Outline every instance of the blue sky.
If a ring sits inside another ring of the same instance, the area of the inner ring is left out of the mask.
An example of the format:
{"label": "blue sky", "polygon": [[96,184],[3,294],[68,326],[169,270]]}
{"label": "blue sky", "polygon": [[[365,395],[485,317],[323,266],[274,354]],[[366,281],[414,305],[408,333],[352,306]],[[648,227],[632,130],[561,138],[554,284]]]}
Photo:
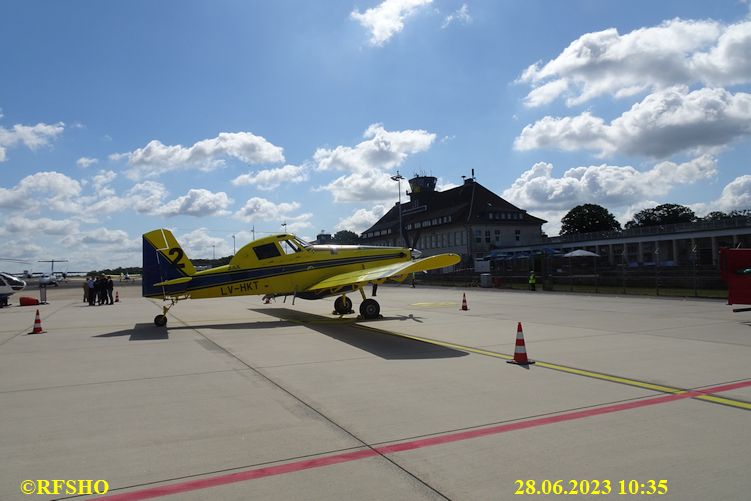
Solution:
{"label": "blue sky", "polygon": [[363,0],[314,2],[198,1],[61,2],[5,1],[0,6],[0,42],[5,49],[0,62],[0,257],[28,259],[31,265],[0,264],[4,269],[41,268],[40,259],[67,259],[69,271],[140,263],[140,234],[158,227],[172,227],[191,258],[230,255],[235,234],[238,247],[255,237],[286,228],[312,240],[319,231],[364,230],[397,201],[397,185],[388,178],[398,170],[407,177],[419,172],[439,177],[439,189],[455,186],[474,168],[478,181],[528,212],[548,220],[547,234],[557,235],[562,215],[580,203],[599,203],[625,222],[635,211],[662,203],[684,203],[698,212],[751,208],[751,24],[748,1],[541,1]]}

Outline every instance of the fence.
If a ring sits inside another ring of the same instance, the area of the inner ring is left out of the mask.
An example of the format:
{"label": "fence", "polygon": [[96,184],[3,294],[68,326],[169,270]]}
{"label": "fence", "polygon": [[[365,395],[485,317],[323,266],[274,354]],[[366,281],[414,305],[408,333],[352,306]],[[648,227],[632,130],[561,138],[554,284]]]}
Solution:
{"label": "fence", "polygon": [[[695,266],[683,267],[669,267],[654,266],[634,268],[627,267],[595,268],[572,267],[568,269],[552,269],[550,273],[536,272],[537,288],[550,291],[603,293],[712,298],[727,298],[727,287],[716,269]],[[418,283],[449,285],[468,287],[480,286],[480,273],[460,272],[447,274],[418,274]],[[529,272],[526,271],[496,267],[491,273],[491,282],[494,288],[515,289],[528,289]]]}

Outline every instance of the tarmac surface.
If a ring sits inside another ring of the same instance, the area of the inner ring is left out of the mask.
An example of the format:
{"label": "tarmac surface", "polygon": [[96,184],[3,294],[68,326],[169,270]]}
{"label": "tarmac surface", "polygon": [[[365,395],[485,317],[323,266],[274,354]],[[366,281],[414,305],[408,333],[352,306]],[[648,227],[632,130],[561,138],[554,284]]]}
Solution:
{"label": "tarmac surface", "polygon": [[[118,304],[88,307],[77,284],[47,289],[48,304],[38,307],[44,334],[31,334],[37,308],[13,306],[0,311],[0,500],[17,499],[280,499],[431,499],[486,500],[553,498],[727,500],[751,499],[751,313],[735,313],[721,301],[583,295],[474,289],[383,286],[377,291],[384,319],[366,322],[331,315],[333,300],[262,303],[260,296],[179,302],[170,312],[167,328],[154,327],[153,317],[161,311],[161,302],[140,298],[140,284],[117,284]],[[79,488],[32,496],[22,495],[23,481],[39,492],[42,480],[106,480],[107,494],[77,497]],[[520,321],[531,365],[509,365]],[[464,292],[470,310],[459,311]],[[32,287],[20,295],[37,296]]]}

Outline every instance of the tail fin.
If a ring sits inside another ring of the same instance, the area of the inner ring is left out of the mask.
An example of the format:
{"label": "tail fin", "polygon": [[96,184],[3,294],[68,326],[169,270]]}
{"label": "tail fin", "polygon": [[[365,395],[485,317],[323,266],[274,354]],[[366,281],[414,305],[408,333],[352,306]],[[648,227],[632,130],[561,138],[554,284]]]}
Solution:
{"label": "tail fin", "polygon": [[190,281],[190,277],[195,274],[196,270],[170,231],[166,229],[159,229],[143,234],[143,262],[142,295],[162,297],[183,292],[186,288],[186,283]]}

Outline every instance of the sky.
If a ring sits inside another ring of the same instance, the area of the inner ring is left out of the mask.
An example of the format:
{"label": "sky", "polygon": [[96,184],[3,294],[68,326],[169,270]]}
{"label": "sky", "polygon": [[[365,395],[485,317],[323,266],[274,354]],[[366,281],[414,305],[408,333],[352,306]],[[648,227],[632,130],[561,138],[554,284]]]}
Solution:
{"label": "sky", "polygon": [[433,175],[442,190],[457,186],[474,170],[477,181],[529,213],[549,221],[542,229],[550,236],[558,234],[561,218],[574,206],[589,202],[605,206],[624,224],[637,211],[664,203],[686,204],[698,214],[751,208],[751,14],[748,0],[628,0],[495,0],[159,1],[133,0],[125,2],[4,0],[0,8],[0,259],[24,259],[27,263],[0,261],[0,269],[48,271],[48,259],[68,260],[55,270],[80,271],[141,264],[141,234],[160,227],[171,228],[191,259],[226,256],[253,239],[287,230],[311,240],[320,232],[363,231],[395,204],[401,192],[391,176]]}

